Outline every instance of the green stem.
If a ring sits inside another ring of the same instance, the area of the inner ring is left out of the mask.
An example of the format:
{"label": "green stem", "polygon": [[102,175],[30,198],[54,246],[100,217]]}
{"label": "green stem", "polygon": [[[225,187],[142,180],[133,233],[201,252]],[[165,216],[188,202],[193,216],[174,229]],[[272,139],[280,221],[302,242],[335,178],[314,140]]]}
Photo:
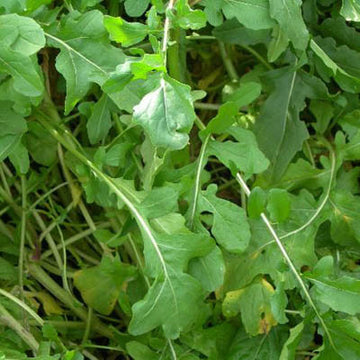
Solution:
{"label": "green stem", "polygon": [[23,174],[21,177],[21,187],[22,205],[21,226],[20,239],[19,260],[18,267],[19,275],[20,298],[23,300],[25,295],[23,294],[24,288],[24,278],[23,280],[24,272],[24,259],[25,245],[26,227],[26,223],[27,209],[26,211],[27,203],[27,198],[26,179]]}
{"label": "green stem", "polygon": [[230,56],[228,54],[226,47],[224,43],[219,41],[219,48],[222,59],[227,72],[228,72],[230,79],[235,82],[239,81],[239,76],[234,66]]}
{"label": "green stem", "polygon": [[7,326],[16,332],[23,341],[36,353],[39,347],[38,343],[31,333],[26,330],[0,303],[0,322]]}
{"label": "green stem", "polygon": [[273,68],[259,53],[252,48],[248,46],[244,45],[241,45],[242,47],[243,48],[251,54],[260,62],[269,70],[273,70]]}

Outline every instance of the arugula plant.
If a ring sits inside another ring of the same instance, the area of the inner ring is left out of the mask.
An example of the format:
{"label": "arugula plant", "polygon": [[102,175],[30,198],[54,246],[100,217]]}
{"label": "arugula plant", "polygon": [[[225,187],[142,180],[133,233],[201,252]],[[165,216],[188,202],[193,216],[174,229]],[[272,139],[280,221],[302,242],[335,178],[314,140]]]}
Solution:
{"label": "arugula plant", "polygon": [[360,156],[360,34],[360,4],[355,0],[79,0],[0,0],[0,359],[172,359],[196,360],[275,359],[360,359],[360,281],[359,272],[360,246],[359,164]]}

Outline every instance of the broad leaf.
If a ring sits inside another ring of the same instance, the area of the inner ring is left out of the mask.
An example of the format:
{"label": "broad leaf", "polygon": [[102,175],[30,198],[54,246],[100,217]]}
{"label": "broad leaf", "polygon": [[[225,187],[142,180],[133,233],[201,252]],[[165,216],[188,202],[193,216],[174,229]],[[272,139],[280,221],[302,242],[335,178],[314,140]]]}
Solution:
{"label": "broad leaf", "polygon": [[242,24],[251,29],[257,30],[270,28],[274,25],[274,21],[271,19],[269,9],[269,4],[268,0],[233,0],[231,1],[225,1],[223,7],[223,12],[227,18],[231,18],[236,17]]}
{"label": "broad leaf", "polygon": [[65,106],[65,112],[69,113],[74,107],[86,94],[89,90],[92,83],[96,83],[102,85],[108,77],[109,72],[114,71],[119,63],[123,62],[124,58],[122,51],[110,45],[103,23],[103,16],[101,12],[94,10],[81,15],[75,15],[67,17],[60,28],[47,34],[49,45],[59,48],[60,52],[56,60],[56,69],[63,75],[66,80],[66,86],[67,92]]}
{"label": "broad leaf", "polygon": [[0,161],[2,161],[10,154],[14,151],[19,144],[20,140],[22,136],[26,131],[27,127],[25,119],[21,116],[15,113],[11,108],[11,104],[7,102],[0,102],[0,127],[1,131],[0,136]]}
{"label": "broad leaf", "polygon": [[327,305],[334,310],[344,312],[353,315],[360,313],[360,303],[356,300],[359,296],[360,292],[360,280],[347,276],[343,276],[336,279],[333,274],[334,268],[333,259],[330,255],[320,260],[312,272],[306,274],[306,276],[314,285],[314,295],[317,300]]}
{"label": "broad leaf", "polygon": [[189,139],[188,134],[193,124],[195,117],[195,113],[193,109],[190,88],[165,75],[158,79],[158,83],[157,88],[146,95],[134,109],[134,122],[142,126],[149,136],[153,145],[168,148],[172,150],[178,150],[185,147]]}
{"label": "broad leaf", "polygon": [[340,12],[340,13],[346,20],[347,21],[352,21],[359,22],[360,20],[360,4],[358,0],[342,0],[342,6]]}
{"label": "broad leaf", "polygon": [[136,269],[131,266],[121,263],[119,259],[105,256],[99,265],[91,268],[81,270],[76,273],[74,279],[74,283],[76,287],[80,292],[84,300],[90,307],[102,314],[109,315],[113,310],[122,289],[126,289],[126,283],[135,277]]}
{"label": "broad leaf", "polygon": [[250,240],[250,233],[249,226],[246,219],[246,215],[243,209],[232,203],[223,199],[216,197],[217,187],[214,185],[210,185],[207,190],[202,192],[199,199],[198,209],[200,212],[207,211],[213,214],[214,218],[212,228],[212,233],[215,237],[218,243],[228,251],[235,253],[241,253],[246,249]]}
{"label": "broad leaf", "polygon": [[280,25],[280,29],[284,32],[293,44],[296,49],[304,50],[307,46],[309,38],[309,34],[303,19],[301,11],[301,1],[297,0],[284,0],[280,1],[276,0],[270,0],[270,13],[271,17],[275,19]]}

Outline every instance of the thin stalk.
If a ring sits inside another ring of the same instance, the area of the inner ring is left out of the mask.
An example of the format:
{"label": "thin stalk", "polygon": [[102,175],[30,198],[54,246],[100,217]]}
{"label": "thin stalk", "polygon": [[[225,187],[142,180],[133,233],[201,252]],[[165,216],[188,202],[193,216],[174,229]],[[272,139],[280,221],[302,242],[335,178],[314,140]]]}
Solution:
{"label": "thin stalk", "polygon": [[203,110],[218,111],[221,105],[219,104],[212,104],[197,102],[196,101],[194,105],[195,109]]}
{"label": "thin stalk", "polygon": [[10,328],[15,331],[24,342],[36,353],[39,347],[38,343],[31,333],[24,328],[1,304],[0,303],[0,323],[2,323]]}
{"label": "thin stalk", "polygon": [[41,317],[30,308],[27,304],[10,293],[4,290],[5,289],[0,289],[0,295],[1,295],[7,298],[16,304],[24,310],[33,318],[34,318],[39,325],[42,326],[44,325],[44,322]]}
{"label": "thin stalk", "polygon": [[27,203],[27,198],[26,179],[23,174],[21,177],[21,186],[22,206],[21,225],[20,238],[19,259],[18,268],[19,274],[18,272],[19,281],[20,293],[20,297],[23,301],[24,297],[24,257],[25,247],[26,229],[26,225],[27,209],[26,211]]}
{"label": "thin stalk", "polygon": [[168,13],[172,11],[174,7],[176,0],[170,0],[165,12],[165,17],[166,15],[164,26],[164,34],[162,46],[162,51],[164,59],[164,62],[166,65],[167,61],[167,54],[168,44],[170,39],[170,35],[171,21],[169,15],[168,17]]}
{"label": "thin stalk", "polygon": [[228,74],[232,81],[236,82],[239,80],[239,76],[233,64],[231,59],[228,54],[225,44],[223,42],[219,41],[219,48],[222,59],[226,70]]}
{"label": "thin stalk", "polygon": [[333,184],[334,178],[335,177],[336,161],[335,153],[330,147],[331,161],[331,166],[329,183],[323,200],[322,201],[319,207],[318,207],[313,215],[305,224],[298,228],[280,237],[280,239],[283,239],[296,234],[300,232],[305,229],[313,223],[320,213],[328,201]]}
{"label": "thin stalk", "polygon": [[[335,346],[328,328],[312,298],[307,287],[300,274],[297,270],[286,250],[280,239],[277,234],[266,215],[262,212],[261,218],[275,241],[278,247],[289,267],[291,271],[301,287],[310,306],[311,306],[319,320],[327,336],[332,347],[335,348]],[[236,173],[236,178],[242,188],[247,196],[251,195],[250,194],[250,190],[246,183],[243,179],[240,173]]]}
{"label": "thin stalk", "polygon": [[209,134],[205,139],[203,143],[200,151],[196,173],[194,191],[194,195],[192,201],[190,215],[189,223],[189,227],[191,230],[193,229],[194,221],[196,213],[198,198],[201,188],[200,180],[201,178],[201,173],[203,169],[205,161],[206,156],[205,155],[207,146],[211,137]]}
{"label": "thin stalk", "polygon": [[88,315],[86,323],[86,325],[82,340],[82,345],[83,345],[88,341],[91,329],[92,318],[93,314],[93,310],[90,306],[88,309]]}
{"label": "thin stalk", "polygon": [[[76,242],[81,240],[95,232],[93,229],[88,229],[86,230],[81,232],[63,241],[65,243],[57,244],[56,247],[59,250],[63,248],[63,246],[67,246],[71,245]],[[43,260],[47,258],[52,255],[52,251],[51,249],[46,251],[41,255],[41,260]],[[105,223],[97,226],[98,229],[106,228],[110,226],[110,223]]]}
{"label": "thin stalk", "polygon": [[273,68],[259,53],[252,48],[248,46],[244,45],[241,45],[242,47],[243,48],[250,53],[260,62],[269,70],[273,70]]}
{"label": "thin stalk", "polygon": [[[335,349],[335,346],[328,328],[319,311],[313,300],[305,283],[296,268],[288,254],[285,248],[273,227],[267,217],[263,212],[260,217],[264,223],[275,241],[281,252],[291,271],[301,287],[310,306],[311,306],[319,320],[327,336],[332,347]],[[240,172],[236,173],[236,178],[241,188],[247,197],[250,195],[250,190],[243,178]],[[198,126],[200,130],[204,130],[206,127],[201,121],[198,117],[195,122]]]}
{"label": "thin stalk", "polygon": [[0,177],[2,181],[4,187],[9,197],[12,197],[11,191],[7,181],[6,178],[4,171],[2,167],[0,167]]}

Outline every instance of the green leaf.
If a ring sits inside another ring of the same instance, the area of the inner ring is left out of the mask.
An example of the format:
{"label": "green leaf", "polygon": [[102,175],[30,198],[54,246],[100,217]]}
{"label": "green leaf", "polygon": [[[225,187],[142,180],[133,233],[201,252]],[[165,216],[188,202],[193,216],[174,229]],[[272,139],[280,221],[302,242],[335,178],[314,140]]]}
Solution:
{"label": "green leaf", "polygon": [[326,360],[330,359],[333,360],[347,359],[356,360],[360,351],[360,323],[358,319],[354,317],[347,319],[341,319],[333,321],[329,325],[329,329],[333,337],[336,349],[326,342],[325,350],[319,356],[313,359],[320,360]]}
{"label": "green leaf", "polygon": [[193,325],[199,323],[204,315],[204,308],[199,306],[203,298],[203,291],[199,282],[192,277],[183,273],[175,276],[169,280],[160,281],[156,280],[144,298],[136,303],[133,307],[133,316],[129,325],[129,332],[133,335],[138,335],[146,333],[159,326],[163,327],[166,337],[173,339],[177,338],[181,331],[186,331]]}
{"label": "green leaf", "polygon": [[312,39],[310,43],[310,47],[319,58],[328,70],[328,76],[333,76],[334,78],[341,88],[352,93],[360,92],[360,67],[356,65],[360,58],[360,54],[357,52],[344,45],[339,47],[337,47],[334,39],[329,38],[323,39],[317,36],[314,40]]}
{"label": "green leaf", "polygon": [[354,239],[358,242],[360,242],[360,208],[359,197],[353,195],[347,190],[345,191],[337,191],[332,193],[330,197],[331,235],[332,239],[337,243],[341,244],[345,244]]}
{"label": "green leaf", "polygon": [[306,277],[313,283],[313,292],[315,299],[327,305],[335,311],[339,311],[353,315],[360,313],[360,303],[356,300],[359,296],[360,292],[360,280],[347,276],[342,276],[336,279],[333,274],[334,270],[334,262],[332,256],[326,256],[320,260],[312,272],[306,273]]}
{"label": "green leaf", "polygon": [[259,83],[250,81],[248,82],[242,83],[238,86],[233,87],[231,86],[225,86],[223,90],[223,100],[233,102],[237,105],[239,109],[254,102],[261,94],[261,86]]}
{"label": "green leaf", "polygon": [[0,27],[2,36],[0,40],[0,45],[7,47],[16,52],[29,56],[36,53],[45,46],[45,37],[42,29],[33,19],[15,14],[8,15],[4,15],[0,16]]}
{"label": "green leaf", "polygon": [[11,108],[11,104],[7,102],[0,102],[0,130],[1,128],[0,137],[0,161],[2,161],[14,151],[15,151],[20,142],[22,135],[27,131],[27,127],[25,119],[21,116],[15,113]]}
{"label": "green leaf", "polygon": [[241,24],[235,19],[231,19],[226,21],[221,25],[213,30],[213,34],[220,40],[226,43],[243,45],[254,45],[260,43],[267,43],[269,39],[269,30],[255,30],[251,28],[246,27]]}
{"label": "green leaf", "polygon": [[224,279],[225,269],[225,265],[222,253],[220,249],[216,246],[209,254],[200,258],[196,258],[190,261],[189,266],[189,273],[194,277],[199,280],[202,286],[206,291],[211,292],[216,290],[220,288],[223,283]]}
{"label": "green leaf", "polygon": [[87,125],[87,130],[89,139],[91,144],[95,144],[105,139],[108,133],[112,126],[111,112],[114,110],[114,105],[108,96],[104,94],[95,105],[91,116],[88,120]]}
{"label": "green leaf", "polygon": [[346,21],[350,21],[359,22],[360,20],[360,2],[357,0],[342,0],[342,4],[341,8],[340,13],[345,19]]}
{"label": "green leaf", "polygon": [[277,60],[282,53],[287,49],[289,42],[289,40],[286,33],[282,30],[280,26],[274,26],[272,34],[272,38],[269,44],[268,53],[267,55],[268,57],[269,62],[273,62]]}
{"label": "green leaf", "polygon": [[303,334],[304,328],[304,322],[302,322],[297,325],[294,328],[290,329],[290,335],[283,347],[279,360],[285,360],[296,359],[296,351],[301,340]]}
{"label": "green leaf", "polygon": [[272,327],[276,325],[277,323],[271,311],[270,299],[274,292],[274,290],[270,284],[263,279],[254,283],[243,289],[235,290],[227,293],[223,303],[223,312],[226,317],[234,317],[241,311],[241,319],[247,333],[253,336],[260,334],[268,333]]}
{"label": "green leaf", "polygon": [[56,59],[56,68],[64,77],[66,81],[66,88],[67,92],[65,104],[65,114],[69,113],[74,107],[88,92],[92,83],[96,83],[101,86],[107,79],[110,72],[114,71],[116,67],[119,63],[123,62],[124,58],[122,51],[110,45],[107,34],[103,24],[103,16],[100,11],[94,10],[81,15],[77,14],[69,16],[63,21],[62,26],[55,31],[47,34],[49,45],[59,48],[60,52]]}
{"label": "green leaf", "polygon": [[125,10],[128,16],[133,17],[139,17],[144,14],[148,7],[150,2],[150,0],[125,0]]}
{"label": "green leaf", "polygon": [[200,10],[192,10],[188,4],[186,0],[178,0],[175,5],[176,13],[176,21],[181,28],[186,29],[190,29],[197,30],[202,28],[206,26],[206,16],[204,12]]}
{"label": "green leaf", "polygon": [[158,359],[158,355],[147,346],[139,342],[133,341],[126,343],[126,349],[131,357],[135,360],[141,360],[145,359],[150,360],[156,360]]}
{"label": "green leaf", "polygon": [[[42,165],[49,166],[54,163],[57,157],[57,143],[42,126],[38,123],[34,122],[30,122],[28,126],[30,131],[25,135],[25,139],[24,143],[30,154],[33,159],[38,163]],[[46,149],[46,151],[43,150]]]}
{"label": "green leaf", "polygon": [[210,141],[207,150],[208,155],[214,155],[226,166],[231,170],[235,166],[238,171],[244,172],[247,176],[265,171],[268,167],[269,163],[262,152],[259,150],[255,136],[251,131],[237,127],[228,128],[228,133],[232,135],[236,140],[236,142],[232,141],[219,142],[217,141]]}
{"label": "green leaf", "polygon": [[246,218],[245,210],[230,202],[217,197],[216,198],[217,186],[213,184],[206,189],[208,190],[202,192],[199,198],[198,211],[202,212],[207,211],[214,215],[212,230],[212,233],[215,237],[218,243],[228,251],[234,253],[242,253],[247,247],[250,240],[250,230]]}
{"label": "green leaf", "polygon": [[35,10],[44,5],[46,5],[51,3],[55,0],[26,0],[26,7],[27,11],[31,12]]}
{"label": "green leaf", "polygon": [[168,186],[162,186],[164,187],[152,189],[151,191],[140,204],[140,207],[144,215],[149,219],[160,217],[176,211],[178,210],[178,205],[177,203],[179,195],[178,191],[172,187]]}
{"label": "green leaf", "polygon": [[270,215],[271,220],[275,222],[281,222],[285,221],[288,217],[290,213],[291,202],[287,191],[280,189],[271,189],[269,195],[268,200],[267,209]]}
{"label": "green leaf", "polygon": [[0,258],[0,279],[4,281],[9,281],[12,283],[16,283],[16,282],[18,278],[18,273],[15,267],[10,262],[5,259],[1,257]]}
{"label": "green leaf", "polygon": [[281,29],[287,36],[293,44],[296,49],[303,50],[306,48],[309,40],[309,34],[306,26],[302,17],[301,8],[302,3],[298,0],[285,0],[281,1],[275,0],[270,0],[270,14],[272,18],[276,20],[279,24]]}
{"label": "green leaf", "polygon": [[302,149],[303,142],[309,137],[305,123],[299,120],[299,112],[305,107],[305,98],[326,99],[328,97],[326,88],[320,80],[304,73],[305,72],[298,73],[288,68],[282,68],[282,69],[271,71],[264,77],[265,83],[269,86],[270,94],[263,107],[260,115],[255,124],[254,129],[259,147],[272,164],[266,176],[273,182],[278,181],[284,173],[289,164],[297,152]]}
{"label": "green leaf", "polygon": [[282,346],[286,338],[287,330],[278,326],[270,330],[269,334],[254,337],[247,334],[243,328],[239,329],[234,337],[231,345],[228,349],[226,360],[236,360],[243,359],[249,360],[254,359],[263,360],[279,360]]}
{"label": "green leaf", "polygon": [[99,265],[91,268],[81,270],[75,273],[74,280],[74,284],[81,294],[86,304],[103,315],[109,315],[113,310],[122,289],[128,281],[130,281],[135,277],[136,271],[134,267],[121,263],[119,259],[115,257],[105,256]]}
{"label": "green leaf", "polygon": [[238,21],[248,28],[256,30],[262,29],[266,29],[270,28],[274,25],[274,21],[271,19],[269,9],[269,0],[237,0],[235,1],[226,1],[223,6],[223,10],[224,14],[227,18],[231,18],[236,17]]}
{"label": "green leaf", "polygon": [[111,40],[121,43],[123,47],[128,47],[138,43],[145,39],[148,33],[148,27],[142,23],[132,22],[128,22],[121,18],[117,17],[105,16],[104,20],[104,24],[106,28],[110,35]]}
{"label": "green leaf", "polygon": [[26,7],[26,5],[25,0],[0,0],[0,8],[3,7],[6,11],[8,13],[14,13],[18,12],[20,13],[24,11]]}
{"label": "green leaf", "polygon": [[267,196],[264,190],[259,187],[254,187],[256,188],[252,189],[248,200],[248,206],[247,210],[248,210],[249,217],[253,218],[257,218],[265,211],[265,207],[267,199]]}
{"label": "green leaf", "polygon": [[223,20],[222,11],[221,11],[223,3],[223,0],[203,0],[201,4],[205,6],[204,12],[206,15],[207,19],[210,24],[214,26],[220,26]]}
{"label": "green leaf", "polygon": [[24,145],[20,142],[19,142],[12,151],[9,156],[9,158],[14,167],[15,167],[17,174],[21,174],[21,175],[25,174],[29,171],[30,165],[29,157],[28,152]]}
{"label": "green leaf", "polygon": [[206,138],[205,137],[210,134],[221,134],[232,125],[235,121],[235,117],[238,113],[238,106],[232,102],[228,102],[220,106],[218,113],[208,124],[206,128],[200,133],[202,137]]}
{"label": "green leaf", "polygon": [[190,88],[165,75],[157,79],[158,83],[157,88],[146,95],[134,109],[134,122],[141,125],[149,136],[153,145],[168,148],[172,150],[178,150],[185,147],[189,138],[187,134],[190,130],[195,119],[195,114],[192,103]]}

